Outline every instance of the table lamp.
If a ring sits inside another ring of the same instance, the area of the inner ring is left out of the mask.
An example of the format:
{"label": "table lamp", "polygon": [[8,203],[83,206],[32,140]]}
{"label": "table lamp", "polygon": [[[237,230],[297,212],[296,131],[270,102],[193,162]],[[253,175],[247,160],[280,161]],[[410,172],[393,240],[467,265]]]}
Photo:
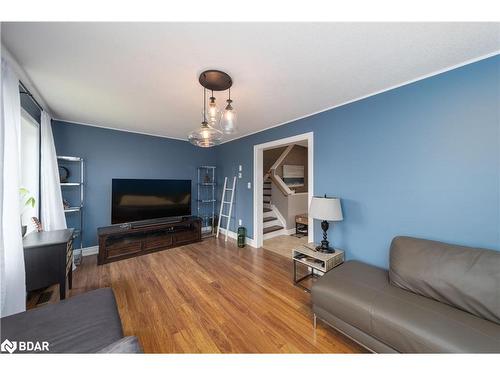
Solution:
{"label": "table lamp", "polygon": [[309,213],[313,219],[322,220],[321,224],[321,228],[323,231],[323,239],[320,246],[316,247],[317,251],[332,253],[336,251],[334,249],[329,247],[329,242],[327,239],[327,232],[329,228],[329,221],[342,221],[343,217],[340,200],[339,198],[330,197],[324,196],[325,197],[313,197],[311,203]]}

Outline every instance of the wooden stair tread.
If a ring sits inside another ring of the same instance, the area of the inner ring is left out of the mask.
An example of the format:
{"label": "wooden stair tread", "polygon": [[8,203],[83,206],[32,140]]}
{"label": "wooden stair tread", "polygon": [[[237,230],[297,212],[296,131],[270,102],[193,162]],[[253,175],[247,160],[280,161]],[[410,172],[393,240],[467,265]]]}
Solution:
{"label": "wooden stair tread", "polygon": [[276,231],[283,229],[283,227],[282,226],[274,225],[276,226],[272,226],[264,228],[263,229],[263,233],[265,234]]}
{"label": "wooden stair tread", "polygon": [[264,197],[269,196],[267,197],[271,197],[271,194],[263,194]]}
{"label": "wooden stair tread", "polygon": [[264,207],[263,210],[264,214],[266,212],[271,212],[272,210],[272,209]]}
{"label": "wooden stair tread", "polygon": [[267,222],[272,221],[278,219],[275,217],[265,217],[264,219],[263,217],[263,222]]}

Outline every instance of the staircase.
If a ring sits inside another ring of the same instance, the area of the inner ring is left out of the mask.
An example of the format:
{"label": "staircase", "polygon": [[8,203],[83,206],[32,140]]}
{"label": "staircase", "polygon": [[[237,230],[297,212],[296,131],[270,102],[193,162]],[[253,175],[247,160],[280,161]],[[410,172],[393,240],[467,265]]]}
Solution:
{"label": "staircase", "polygon": [[287,234],[282,221],[281,216],[272,203],[272,184],[270,180],[266,179],[263,186],[263,239],[265,240],[281,235]]}

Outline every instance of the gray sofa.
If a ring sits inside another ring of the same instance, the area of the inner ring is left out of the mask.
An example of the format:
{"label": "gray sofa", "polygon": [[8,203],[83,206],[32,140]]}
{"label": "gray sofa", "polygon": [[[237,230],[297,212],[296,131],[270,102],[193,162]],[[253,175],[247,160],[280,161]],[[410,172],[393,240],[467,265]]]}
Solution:
{"label": "gray sofa", "polygon": [[[2,318],[0,335],[2,343],[6,339],[12,342],[48,342],[49,353],[131,353],[142,352],[136,337],[124,337],[121,322],[113,292],[110,288],[102,288],[67,299],[55,304],[51,304]],[[32,353],[44,353],[47,351],[37,351],[33,350]],[[18,344],[16,352],[21,352]]]}
{"label": "gray sofa", "polygon": [[312,303],[315,316],[372,351],[384,353],[398,352],[407,353],[500,353],[500,252],[450,245],[444,243],[408,237],[395,237],[391,244],[389,271],[356,261],[348,261],[324,275],[312,286]]}

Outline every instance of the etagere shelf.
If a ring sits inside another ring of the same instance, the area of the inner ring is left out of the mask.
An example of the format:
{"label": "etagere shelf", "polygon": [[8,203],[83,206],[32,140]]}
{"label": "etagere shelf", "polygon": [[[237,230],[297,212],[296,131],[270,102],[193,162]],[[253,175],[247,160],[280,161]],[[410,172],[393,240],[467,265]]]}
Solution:
{"label": "etagere shelf", "polygon": [[80,157],[70,156],[57,156],[58,164],[63,166],[68,164],[72,164],[78,167],[74,169],[79,169],[78,179],[75,181],[69,181],[59,182],[63,193],[63,199],[67,192],[71,188],[79,188],[77,199],[74,193],[72,195],[72,205],[64,207],[65,214],[70,215],[77,215],[78,219],[78,226],[74,227],[73,240],[79,237],[79,251],[74,251],[74,261],[75,265],[79,265],[82,259],[83,239],[82,234],[83,236],[84,223],[83,219],[84,197],[84,159]]}
{"label": "etagere shelf", "polygon": [[217,200],[216,197],[216,166],[201,166],[197,168],[197,215],[202,219],[202,238],[209,237],[215,235],[216,221],[217,220],[216,213]]}

